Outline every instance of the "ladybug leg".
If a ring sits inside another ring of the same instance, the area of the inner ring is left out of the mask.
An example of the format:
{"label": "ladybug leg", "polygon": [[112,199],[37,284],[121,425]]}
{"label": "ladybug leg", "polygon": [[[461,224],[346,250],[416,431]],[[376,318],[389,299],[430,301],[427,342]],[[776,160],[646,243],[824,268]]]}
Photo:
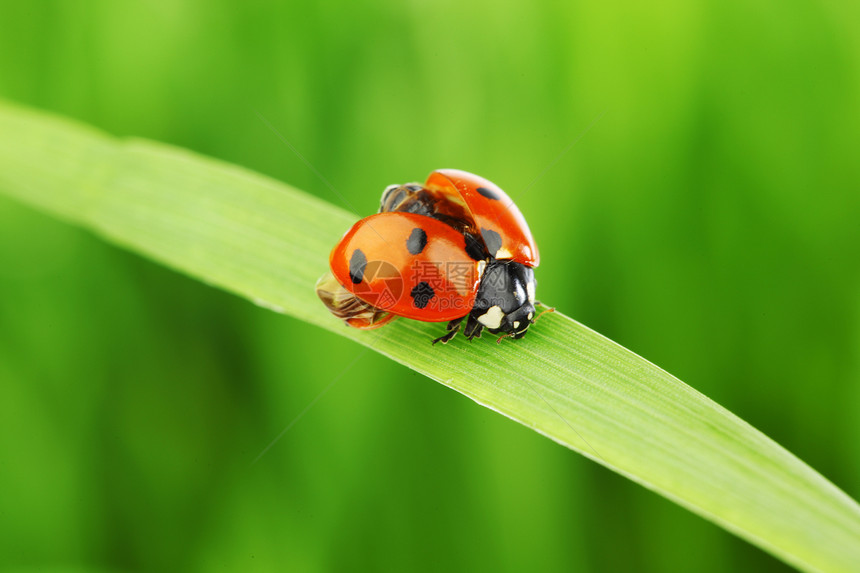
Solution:
{"label": "ladybug leg", "polygon": [[470,314],[466,323],[464,330],[464,334],[470,341],[474,338],[480,338],[484,325],[480,323],[476,317]]}
{"label": "ladybug leg", "polygon": [[441,342],[445,344],[455,337],[460,328],[461,323],[464,317],[452,320],[448,323],[446,328],[448,332],[444,335],[438,338],[434,339],[432,343],[435,345],[436,343]]}

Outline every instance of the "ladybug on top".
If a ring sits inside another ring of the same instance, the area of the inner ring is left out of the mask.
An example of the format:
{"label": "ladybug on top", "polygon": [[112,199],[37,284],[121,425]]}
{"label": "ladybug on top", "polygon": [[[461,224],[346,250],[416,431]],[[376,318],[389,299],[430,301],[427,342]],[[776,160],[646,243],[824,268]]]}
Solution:
{"label": "ladybug on top", "polygon": [[443,169],[432,172],[424,184],[391,185],[383,192],[379,213],[359,220],[343,237],[330,254],[331,271],[317,281],[317,294],[333,314],[351,326],[364,329],[376,328],[399,316],[429,322],[448,322],[446,334],[432,341],[447,343],[463,327],[464,335],[470,339],[480,336],[483,329],[517,339],[522,338],[535,320],[535,281],[533,269],[539,262],[538,249],[524,217],[505,192],[488,180],[461,170]]}

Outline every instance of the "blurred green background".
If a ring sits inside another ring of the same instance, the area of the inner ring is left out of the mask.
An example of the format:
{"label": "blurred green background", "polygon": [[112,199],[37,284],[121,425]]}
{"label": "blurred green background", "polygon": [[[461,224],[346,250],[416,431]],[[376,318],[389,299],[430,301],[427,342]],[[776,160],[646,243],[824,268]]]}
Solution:
{"label": "blurred green background", "polygon": [[[529,220],[542,251],[539,297],[668,370],[770,435],[856,498],[860,493],[860,247],[860,4],[847,2],[517,2],[351,2],[293,3],[166,0],[138,3],[79,1],[0,2],[0,97],[71,116],[118,135],[145,137],[176,144],[266,173],[364,216],[374,211],[384,185],[422,179],[436,167],[457,167],[489,177],[509,192]],[[782,571],[786,566],[714,525],[489,410],[353,343],[207,287],[0,197],[0,569],[25,571],[398,570]],[[350,203],[343,202],[260,120],[265,117]],[[254,465],[257,455],[334,380],[332,388]]]}

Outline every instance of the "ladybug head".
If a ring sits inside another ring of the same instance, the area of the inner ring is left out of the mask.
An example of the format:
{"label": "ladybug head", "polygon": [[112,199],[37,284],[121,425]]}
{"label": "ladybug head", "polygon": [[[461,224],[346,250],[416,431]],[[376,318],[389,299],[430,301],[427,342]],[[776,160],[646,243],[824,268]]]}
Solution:
{"label": "ladybug head", "polygon": [[504,333],[515,339],[522,338],[534,320],[535,312],[535,294],[536,282],[532,268],[510,260],[493,260],[487,266],[482,276],[475,302],[470,317],[494,334]]}

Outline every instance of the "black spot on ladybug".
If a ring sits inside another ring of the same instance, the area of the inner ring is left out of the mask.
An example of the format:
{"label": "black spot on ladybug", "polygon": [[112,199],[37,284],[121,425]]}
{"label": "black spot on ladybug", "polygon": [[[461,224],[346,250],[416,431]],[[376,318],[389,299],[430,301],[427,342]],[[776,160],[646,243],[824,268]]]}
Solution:
{"label": "black spot on ladybug", "polygon": [[491,256],[495,256],[497,252],[502,246],[502,238],[496,231],[488,229],[481,228],[481,233],[488,250]]}
{"label": "black spot on ladybug", "polygon": [[427,243],[427,236],[425,231],[419,228],[414,228],[406,242],[407,249],[411,255],[418,255],[423,251]]}
{"label": "black spot on ladybug", "polygon": [[435,296],[435,292],[431,286],[426,282],[422,281],[411,290],[410,295],[413,299],[414,306],[420,309],[424,309]]}
{"label": "black spot on ladybug", "polygon": [[363,279],[365,268],[367,264],[367,260],[365,254],[360,249],[356,249],[351,256],[349,264],[349,274],[351,279],[354,284],[359,284]]}
{"label": "black spot on ladybug", "polygon": [[478,193],[487,198],[493,200],[500,200],[500,195],[496,191],[483,187],[478,187],[477,190]]}

